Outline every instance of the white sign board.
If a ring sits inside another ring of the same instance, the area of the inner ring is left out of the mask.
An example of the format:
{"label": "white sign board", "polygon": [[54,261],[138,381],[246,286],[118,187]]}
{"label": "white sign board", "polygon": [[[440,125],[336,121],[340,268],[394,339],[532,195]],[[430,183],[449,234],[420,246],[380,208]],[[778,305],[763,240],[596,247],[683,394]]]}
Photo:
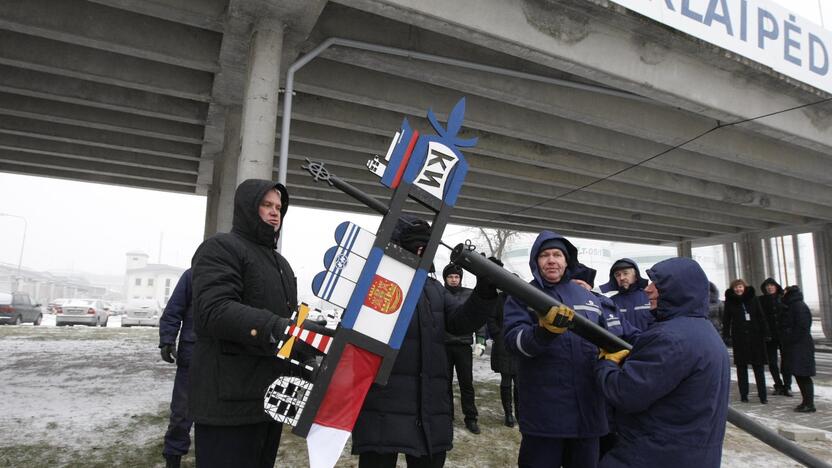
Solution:
{"label": "white sign board", "polygon": [[610,0],[615,3],[688,34],[763,64],[785,75],[832,94],[832,32],[792,13],[788,10],[768,0]]}

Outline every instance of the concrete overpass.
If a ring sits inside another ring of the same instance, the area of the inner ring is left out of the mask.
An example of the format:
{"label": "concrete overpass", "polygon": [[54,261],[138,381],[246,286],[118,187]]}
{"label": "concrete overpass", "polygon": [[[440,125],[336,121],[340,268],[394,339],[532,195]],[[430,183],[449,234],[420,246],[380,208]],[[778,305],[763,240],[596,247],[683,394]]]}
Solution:
{"label": "concrete overpass", "polygon": [[425,129],[424,111],[430,106],[442,117],[462,95],[467,96],[467,136],[479,136],[479,145],[468,153],[471,171],[452,223],[507,227],[532,231],[549,228],[574,236],[677,246],[684,255],[695,245],[726,244],[729,266],[758,284],[773,255],[761,239],[813,231],[827,335],[832,333],[830,290],[832,264],[832,170],[832,104],[827,93],[602,0],[210,0],[6,0],[0,4],[0,171],[208,195],[207,234],[229,227],[231,198],[238,180],[249,177],[277,178],[280,116],[279,94],[289,65],[327,39],[341,38],[362,44],[329,47],[296,72],[286,175],[296,205],[364,212],[366,208],[325,185],[313,185],[299,168],[304,157],[326,161],[335,173],[377,197],[387,196],[363,165],[373,154],[383,154],[404,116]]}

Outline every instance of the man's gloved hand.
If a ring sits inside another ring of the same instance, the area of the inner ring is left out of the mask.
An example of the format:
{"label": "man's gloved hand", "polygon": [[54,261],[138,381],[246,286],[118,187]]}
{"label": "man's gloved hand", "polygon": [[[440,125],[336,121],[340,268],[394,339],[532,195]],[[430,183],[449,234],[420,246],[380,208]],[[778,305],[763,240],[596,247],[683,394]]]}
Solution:
{"label": "man's gloved hand", "polygon": [[164,362],[173,363],[176,361],[177,357],[176,347],[175,344],[159,344],[161,358]]}
{"label": "man's gloved hand", "polygon": [[557,306],[551,308],[545,316],[539,318],[539,326],[552,334],[561,334],[565,332],[574,317],[574,311],[565,306]]}
{"label": "man's gloved hand", "polygon": [[600,347],[599,359],[605,359],[613,362],[617,365],[621,365],[624,359],[629,355],[630,351],[628,350],[623,350],[611,353]]}
{"label": "man's gloved hand", "polygon": [[[326,327],[326,320],[315,321],[307,319],[301,323],[300,328],[316,333],[327,336],[334,336],[335,331]],[[278,343],[288,338],[288,328],[295,323],[288,318],[279,317],[277,322],[273,328],[272,335]]]}
{"label": "man's gloved hand", "polygon": [[[480,297],[489,299],[497,296],[497,287],[491,282],[490,278],[483,276],[477,276],[477,281],[473,292]],[[500,267],[503,267],[503,263],[495,257],[491,255],[488,259]]]}

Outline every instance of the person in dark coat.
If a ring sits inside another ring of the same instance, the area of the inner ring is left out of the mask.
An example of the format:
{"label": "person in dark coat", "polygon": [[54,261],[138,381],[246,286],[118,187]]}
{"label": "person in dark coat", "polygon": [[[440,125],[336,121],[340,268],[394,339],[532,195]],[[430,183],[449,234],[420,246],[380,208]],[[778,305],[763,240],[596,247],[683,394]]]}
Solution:
{"label": "person in dark coat", "polygon": [[[467,429],[474,434],[480,434],[473,381],[473,363],[472,346],[474,342],[472,333],[457,335],[446,332],[446,350],[448,362],[449,388],[451,398],[453,402],[453,392],[452,388],[454,371],[455,368],[459,387],[461,404],[464,417],[464,422]],[[457,265],[450,262],[443,270],[444,287],[461,302],[465,302],[471,295],[471,290],[462,286],[463,269]]]}
{"label": "person in dark coat", "polygon": [[[609,355],[595,364],[595,371],[598,384],[607,400],[615,407],[618,436],[616,446],[600,461],[601,468],[639,467],[707,468],[720,466],[723,440],[725,434],[730,380],[730,364],[727,350],[708,319],[708,279],[698,263],[688,258],[673,258],[658,263],[646,272],[652,281],[646,290],[655,309],[656,322],[638,336],[629,355],[625,351]],[[620,366],[622,355],[628,355]]]}
{"label": "person in dark coat", "polygon": [[803,294],[798,286],[790,286],[784,291],[783,302],[788,309],[786,316],[787,320],[783,325],[783,334],[782,339],[787,360],[784,364],[790,374],[793,375],[801,393],[802,401],[794,410],[798,412],[815,412],[814,397],[814,388],[812,378],[816,372],[814,342],[811,335],[812,316],[810,310],[803,299]]}
{"label": "person in dark coat", "polygon": [[623,258],[614,262],[609,272],[609,281],[598,288],[603,292],[619,291],[611,298],[618,308],[620,315],[626,317],[629,323],[639,330],[646,330],[655,319],[650,312],[650,305],[644,290],[647,285],[648,281],[641,277],[638,266],[634,260]]}
{"label": "person in dark coat", "polygon": [[[572,280],[594,294],[600,302],[606,329],[617,336],[632,344],[641,332],[629,323],[627,319],[622,315],[614,302],[608,296],[592,291],[597,271],[582,264],[577,263]],[[599,439],[599,460],[613,448],[617,440],[617,433],[614,408],[607,401],[606,406],[606,413],[610,432]]]}
{"label": "person in dark coat", "polygon": [[708,317],[714,327],[721,336],[723,335],[723,326],[724,304],[720,297],[720,292],[718,287],[713,282],[709,282],[709,308]]}
{"label": "person in dark coat", "polygon": [[[194,326],[197,338],[190,367],[189,407],[195,424],[195,452],[199,467],[270,467],[274,464],[283,426],[271,419],[263,410],[263,395],[270,384],[280,376],[290,374],[289,362],[275,357],[276,345],[284,336],[284,332],[291,323],[289,318],[297,305],[297,287],[294,272],[286,259],[274,249],[289,203],[289,194],[283,185],[266,180],[249,179],[239,185],[235,194],[232,232],[215,235],[204,241],[197,250],[192,260]],[[304,328],[320,333],[327,333],[324,327],[313,328],[313,324],[305,322]],[[298,361],[307,361],[305,357],[296,355]]]}
{"label": "person in dark coat", "polygon": [[[545,317],[538,317],[537,313],[529,310],[524,302],[510,295],[505,304],[504,333],[507,348],[518,358],[519,424],[522,437],[517,464],[522,467],[557,466],[593,468],[598,463],[599,437],[609,433],[603,396],[597,387],[592,370],[598,355],[597,347],[557,324],[565,320],[553,310]],[[529,266],[534,278],[530,284],[563,303],[574,311],[600,326],[605,326],[599,300],[593,294],[571,280],[578,262],[577,249],[565,238],[551,231],[544,231],[539,234],[530,251]]]}
{"label": "person in dark coat", "polygon": [[[177,365],[170,407],[171,412],[168,427],[164,437],[163,455],[167,468],[179,468],[182,455],[186,455],[191,445],[190,433],[193,422],[188,415],[188,374],[195,337],[193,330],[192,289],[192,277],[190,268],[183,273],[174,289],[159,321],[160,353],[163,360]],[[177,335],[179,339],[177,348]]]}
{"label": "person in dark coat", "polygon": [[727,341],[731,343],[733,350],[733,356],[737,371],[738,384],[741,401],[748,402],[749,385],[748,380],[748,365],[752,367],[754,373],[759,399],[762,404],[767,404],[767,394],[764,367],[767,361],[766,348],[766,341],[771,339],[769,329],[753,287],[749,286],[743,279],[736,279],[730,283],[730,289],[726,290],[725,297],[724,331]]}
{"label": "person in dark coat", "polygon": [[508,427],[514,427],[516,423],[515,410],[516,412],[518,394],[517,389],[517,369],[516,358],[507,351],[503,334],[504,304],[508,295],[504,292],[500,292],[494,314],[488,318],[487,323],[488,332],[493,340],[490,361],[492,371],[500,374],[500,385],[499,383],[501,401],[504,412],[504,425]]}
{"label": "person in dark coat", "polygon": [[[471,333],[483,326],[496,305],[497,291],[493,284],[484,279],[478,279],[470,297],[464,302],[460,302],[438,281],[430,277],[426,281],[386,386],[375,385],[371,386],[352,432],[352,454],[359,454],[359,468],[395,468],[399,453],[404,453],[408,467],[442,467],[453,440],[452,403],[448,390],[450,384],[445,346],[445,331],[455,334]],[[427,222],[405,214],[398,222],[391,241],[420,256],[430,236],[430,226]]]}
{"label": "person in dark coat", "polygon": [[781,379],[781,370],[778,363],[782,358],[782,346],[777,332],[780,328],[778,318],[781,308],[785,307],[782,303],[783,288],[772,278],[767,278],[760,286],[762,294],[758,299],[769,329],[771,338],[766,344],[767,357],[770,373],[774,382],[774,395],[780,395],[791,396],[790,388],[791,386],[791,376],[784,373]]}

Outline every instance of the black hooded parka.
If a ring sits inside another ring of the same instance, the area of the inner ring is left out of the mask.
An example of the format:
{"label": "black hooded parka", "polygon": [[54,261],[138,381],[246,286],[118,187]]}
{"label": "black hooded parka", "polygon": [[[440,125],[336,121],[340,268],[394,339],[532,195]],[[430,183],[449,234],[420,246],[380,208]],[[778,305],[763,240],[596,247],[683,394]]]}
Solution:
{"label": "black hooded parka", "polygon": [[769,329],[753,287],[747,286],[742,296],[738,296],[732,289],[726,290],[725,297],[723,331],[728,339],[732,343],[734,363],[738,365],[767,365],[766,339],[770,339]]}
{"label": "black hooded parka", "polygon": [[249,179],[240,184],[235,195],[232,233],[220,233],[204,241],[193,256],[193,299],[195,330],[197,337],[190,370],[190,409],[194,422],[211,425],[246,425],[270,420],[263,410],[263,396],[267,388],[276,378],[288,372],[287,363],[276,358],[273,331],[279,317],[289,318],[297,305],[297,288],[295,275],[288,262],[275,249],[279,232],[260,218],[258,210],[261,201],[269,190],[277,189],[282,198],[281,225],[289,205],[289,197],[285,187],[272,181]]}

